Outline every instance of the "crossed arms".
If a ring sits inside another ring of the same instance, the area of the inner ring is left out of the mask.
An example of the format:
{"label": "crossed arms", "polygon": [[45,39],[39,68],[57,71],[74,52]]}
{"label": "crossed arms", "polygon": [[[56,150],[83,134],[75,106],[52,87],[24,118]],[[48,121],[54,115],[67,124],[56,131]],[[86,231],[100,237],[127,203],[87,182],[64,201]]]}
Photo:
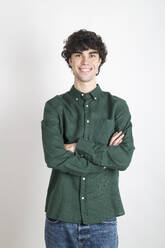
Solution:
{"label": "crossed arms", "polygon": [[[124,133],[123,135],[121,130],[120,132],[115,132],[111,138],[109,143],[109,147],[110,146],[114,145],[115,146],[119,145],[122,141],[123,136],[124,138]],[[76,149],[77,143],[73,143],[69,144],[64,144],[64,148],[67,150],[68,150],[74,153]],[[104,168],[107,168],[105,165]]]}
{"label": "crossed arms", "polygon": [[[87,175],[91,173],[99,173],[105,169],[106,166],[108,170],[109,169],[124,170],[129,166],[135,146],[133,141],[132,130],[131,116],[126,101],[121,101],[115,104],[115,122],[116,130],[122,130],[123,135],[119,132],[114,133],[109,143],[109,145],[87,141],[82,137],[76,143],[68,144],[64,144],[63,136],[60,131],[60,120],[58,111],[59,107],[59,102],[48,101],[45,105],[44,112],[44,117],[41,122],[42,136],[43,147],[44,151],[45,161],[48,167],[59,170],[63,172],[78,176],[83,176]],[[79,154],[83,154],[85,156],[80,158]]]}

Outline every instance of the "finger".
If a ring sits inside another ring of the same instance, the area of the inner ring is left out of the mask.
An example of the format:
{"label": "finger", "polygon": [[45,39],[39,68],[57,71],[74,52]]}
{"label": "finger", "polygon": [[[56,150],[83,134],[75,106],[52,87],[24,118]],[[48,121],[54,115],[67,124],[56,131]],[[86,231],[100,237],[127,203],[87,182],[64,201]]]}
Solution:
{"label": "finger", "polygon": [[122,139],[124,136],[124,134],[122,135],[118,138],[112,142],[111,141],[111,145],[117,144],[122,142],[123,139]]}
{"label": "finger", "polygon": [[117,133],[119,132],[115,132],[111,138],[110,142],[110,146],[116,138],[121,134],[121,132]]}
{"label": "finger", "polygon": [[114,141],[112,145],[118,146],[123,140],[122,139],[118,141]]}
{"label": "finger", "polygon": [[122,136],[116,139],[113,143],[117,143],[123,140],[124,139],[122,139],[124,135],[122,135]]}
{"label": "finger", "polygon": [[113,133],[112,139],[114,140],[119,137],[122,133],[122,131],[121,131],[119,132],[118,132],[114,134]]}
{"label": "finger", "polygon": [[[113,145],[113,143],[115,140],[118,141],[125,136],[124,135],[123,133],[119,138],[118,135],[115,136],[111,138],[110,143],[109,145]],[[117,137],[118,137],[118,138],[117,139]]]}

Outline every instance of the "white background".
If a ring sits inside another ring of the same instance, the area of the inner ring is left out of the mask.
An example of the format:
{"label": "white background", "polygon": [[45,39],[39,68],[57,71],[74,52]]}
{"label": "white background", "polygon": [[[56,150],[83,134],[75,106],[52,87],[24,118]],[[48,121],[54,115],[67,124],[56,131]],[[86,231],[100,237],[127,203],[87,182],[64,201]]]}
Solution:
{"label": "white background", "polygon": [[61,55],[64,44],[63,41],[72,33],[82,28],[95,32],[101,36],[107,47],[108,51],[107,61],[101,68],[97,81],[102,89],[126,100],[129,106],[132,118],[134,140],[136,149],[131,163],[127,170],[120,173],[120,191],[126,214],[118,218],[119,248],[146,248],[165,247],[164,225],[165,221],[164,178],[164,150],[165,144],[164,129],[164,87],[165,75],[164,71],[165,57],[165,2],[160,0],[145,0],[92,1],[19,0],[5,0],[0,8],[0,104],[0,128],[1,132],[0,145],[1,157],[0,186],[1,190],[0,201],[1,214],[0,223],[0,247],[7,248],[44,248],[44,229],[45,215],[44,210],[46,194],[51,170],[45,164],[42,146],[40,125],[43,115],[43,110],[45,102],[57,94],[65,92],[71,88],[74,79],[72,72]]}

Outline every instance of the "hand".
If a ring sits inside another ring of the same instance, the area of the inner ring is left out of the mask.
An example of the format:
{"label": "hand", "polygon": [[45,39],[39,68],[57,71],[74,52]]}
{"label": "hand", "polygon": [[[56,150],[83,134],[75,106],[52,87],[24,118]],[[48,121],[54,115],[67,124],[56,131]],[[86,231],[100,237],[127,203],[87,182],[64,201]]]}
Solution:
{"label": "hand", "polygon": [[122,141],[123,136],[124,138],[124,134],[121,135],[122,131],[118,132],[115,132],[112,137],[109,143],[109,146],[113,146],[111,145],[118,146]]}
{"label": "hand", "polygon": [[[112,137],[109,143],[109,146],[113,146],[111,145],[118,146],[122,141],[123,136],[124,138],[124,134],[121,135],[122,131],[118,132],[115,132]],[[104,170],[106,168],[104,165]]]}
{"label": "hand", "polygon": [[69,144],[64,144],[64,148],[67,150],[69,150],[74,153],[76,148],[77,143],[73,143]]}

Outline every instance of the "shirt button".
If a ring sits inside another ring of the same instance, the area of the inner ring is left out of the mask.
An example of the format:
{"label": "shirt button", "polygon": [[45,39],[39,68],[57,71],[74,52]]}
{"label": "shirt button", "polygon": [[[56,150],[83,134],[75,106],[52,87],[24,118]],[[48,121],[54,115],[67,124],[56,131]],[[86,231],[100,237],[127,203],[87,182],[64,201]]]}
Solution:
{"label": "shirt button", "polygon": [[85,177],[83,177],[83,180],[85,180]]}
{"label": "shirt button", "polygon": [[88,104],[85,106],[88,107]]}
{"label": "shirt button", "polygon": [[85,197],[81,197],[82,201],[84,198]]}
{"label": "shirt button", "polygon": [[97,98],[98,97],[94,97],[95,101]]}
{"label": "shirt button", "polygon": [[88,120],[85,122],[89,123],[91,121]]}
{"label": "shirt button", "polygon": [[78,98],[76,98],[76,101],[78,101]]}
{"label": "shirt button", "polygon": [[82,93],[81,95],[83,96],[85,94]]}

